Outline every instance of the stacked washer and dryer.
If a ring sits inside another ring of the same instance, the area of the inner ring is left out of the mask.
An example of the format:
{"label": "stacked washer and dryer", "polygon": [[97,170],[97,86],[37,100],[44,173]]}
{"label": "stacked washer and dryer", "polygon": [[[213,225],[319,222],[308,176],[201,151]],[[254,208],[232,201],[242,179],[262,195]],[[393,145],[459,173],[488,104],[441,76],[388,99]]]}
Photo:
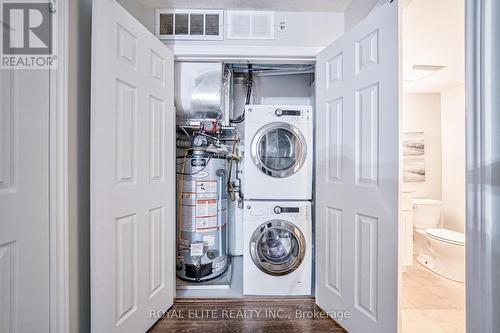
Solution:
{"label": "stacked washer and dryer", "polygon": [[245,206],[244,218],[243,293],[247,295],[310,295],[312,274],[312,218],[311,214],[313,141],[312,118],[312,110],[311,106],[293,105],[246,105],[245,112],[244,143],[245,147],[244,168],[244,184]]}
{"label": "stacked washer and dryer", "polygon": [[[238,256],[240,246],[234,246],[234,251],[229,251],[229,244],[237,245],[243,239],[243,294],[248,295],[311,295],[312,276],[312,170],[313,152],[312,107],[303,105],[250,105],[252,93],[255,89],[253,72],[262,74],[255,80],[261,90],[257,92],[260,102],[275,96],[264,96],[274,79],[262,80],[265,75],[286,72],[287,67],[274,66],[246,67],[216,63],[177,62],[175,68],[176,76],[177,146],[177,255],[176,266],[179,289],[218,288],[219,283],[224,289],[232,278],[232,256]],[[244,113],[232,120],[229,115],[234,115],[234,104],[241,105],[241,86],[247,86]],[[243,177],[241,177],[240,131],[244,125],[244,150]],[[298,85],[289,85],[298,89],[311,88],[302,75]],[[311,73],[311,67],[298,67],[297,74]],[[243,216],[243,238],[239,231],[241,214]],[[279,94],[287,94],[280,85]]]}

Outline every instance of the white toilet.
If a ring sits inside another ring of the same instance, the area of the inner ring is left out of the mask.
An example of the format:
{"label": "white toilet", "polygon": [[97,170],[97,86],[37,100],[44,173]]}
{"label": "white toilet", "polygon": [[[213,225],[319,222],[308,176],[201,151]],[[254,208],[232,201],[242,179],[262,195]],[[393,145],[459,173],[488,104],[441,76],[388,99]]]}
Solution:
{"label": "white toilet", "polygon": [[417,261],[434,272],[444,277],[460,282],[465,282],[465,234],[442,228],[441,217],[441,201],[428,199],[413,199],[413,217],[415,232],[415,248]]}

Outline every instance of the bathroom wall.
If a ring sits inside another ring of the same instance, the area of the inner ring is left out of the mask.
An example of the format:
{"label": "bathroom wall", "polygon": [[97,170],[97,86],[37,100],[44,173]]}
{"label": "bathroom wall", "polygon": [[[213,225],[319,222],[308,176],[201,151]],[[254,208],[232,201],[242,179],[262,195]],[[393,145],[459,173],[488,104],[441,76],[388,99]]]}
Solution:
{"label": "bathroom wall", "polygon": [[442,92],[441,97],[441,120],[442,142],[442,185],[443,217],[444,227],[455,231],[464,232],[465,228],[465,139],[465,89],[464,84]]}
{"label": "bathroom wall", "polygon": [[409,190],[413,191],[412,196],[419,198],[429,198],[439,200],[442,198],[442,166],[441,133],[441,97],[439,93],[405,93],[403,97],[402,132],[424,132],[425,138],[425,151],[426,175],[425,182],[403,182],[402,186],[404,191]]}
{"label": "bathroom wall", "polygon": [[408,93],[403,95],[402,132],[425,132],[425,140],[426,181],[421,183],[403,183],[403,190],[412,190],[412,197],[422,197],[443,200],[443,226],[448,229],[463,232],[465,228],[465,87],[461,85],[438,93]]}

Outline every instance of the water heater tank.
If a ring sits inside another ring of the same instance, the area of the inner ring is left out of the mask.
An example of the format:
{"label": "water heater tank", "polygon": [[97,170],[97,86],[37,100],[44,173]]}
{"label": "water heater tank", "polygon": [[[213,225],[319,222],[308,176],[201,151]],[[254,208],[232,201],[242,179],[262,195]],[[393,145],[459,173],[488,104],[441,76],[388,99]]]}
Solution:
{"label": "water heater tank", "polygon": [[177,237],[177,276],[187,281],[198,282],[206,281],[219,276],[225,272],[229,265],[227,254],[228,250],[227,235],[227,208],[228,200],[226,184],[227,180],[226,172],[227,168],[227,162],[225,158],[213,154],[195,150],[190,157],[177,159],[178,198],[179,202]]}
{"label": "water heater tank", "polygon": [[223,64],[211,62],[175,62],[175,103],[177,116],[182,119],[202,119],[211,118],[213,119],[222,117],[223,101]]}

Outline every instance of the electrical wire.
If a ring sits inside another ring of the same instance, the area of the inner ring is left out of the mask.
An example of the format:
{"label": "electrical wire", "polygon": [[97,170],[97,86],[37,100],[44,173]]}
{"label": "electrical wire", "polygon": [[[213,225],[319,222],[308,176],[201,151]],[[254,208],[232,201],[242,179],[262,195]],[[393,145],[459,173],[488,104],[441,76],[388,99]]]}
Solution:
{"label": "electrical wire", "polygon": [[184,126],[179,126],[184,133],[187,137],[190,143],[191,142],[192,144],[192,140],[191,137],[187,131]]}
{"label": "electrical wire", "polygon": [[[185,158],[182,162],[178,163],[176,163],[177,166],[184,165],[186,163],[187,163],[188,160],[186,159]],[[179,158],[184,158],[182,156],[180,157],[176,157]]]}
{"label": "electrical wire", "polygon": [[[232,171],[232,167],[234,162],[234,158],[231,158],[231,159],[229,163],[229,167],[227,185],[229,197],[230,197],[231,201],[235,202],[235,194],[234,187],[231,181]],[[238,132],[234,131],[234,141],[233,145],[232,154],[234,157],[236,150],[236,146],[238,141],[237,138],[237,133]]]}
{"label": "electrical wire", "polygon": [[249,105],[250,103],[251,93],[252,91],[253,81],[252,64],[248,64],[248,76],[247,93],[246,98],[245,105]]}
{"label": "electrical wire", "polygon": [[[279,74],[283,73],[287,74],[292,73],[298,73],[296,74],[306,73],[312,71],[316,67],[312,64],[304,65],[295,64],[285,65],[269,65],[253,64],[253,70],[254,74],[267,73]],[[247,67],[243,64],[233,64],[232,66],[234,73],[245,73],[248,71]]]}
{"label": "electrical wire", "polygon": [[[245,105],[249,105],[250,103],[251,96],[252,92],[253,82],[252,64],[248,64],[248,71],[247,88],[247,92],[246,96]],[[244,109],[242,114],[234,120],[230,120],[231,123],[237,123],[235,124],[242,123],[245,119],[245,109]]]}

